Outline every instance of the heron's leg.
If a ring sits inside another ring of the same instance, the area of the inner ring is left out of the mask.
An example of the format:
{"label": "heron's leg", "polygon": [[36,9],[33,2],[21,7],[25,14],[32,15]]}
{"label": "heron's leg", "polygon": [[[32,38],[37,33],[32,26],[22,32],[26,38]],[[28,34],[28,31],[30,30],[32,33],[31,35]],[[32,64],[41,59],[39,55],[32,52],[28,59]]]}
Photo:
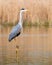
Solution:
{"label": "heron's leg", "polygon": [[17,44],[16,49],[16,60],[19,64],[19,46]]}

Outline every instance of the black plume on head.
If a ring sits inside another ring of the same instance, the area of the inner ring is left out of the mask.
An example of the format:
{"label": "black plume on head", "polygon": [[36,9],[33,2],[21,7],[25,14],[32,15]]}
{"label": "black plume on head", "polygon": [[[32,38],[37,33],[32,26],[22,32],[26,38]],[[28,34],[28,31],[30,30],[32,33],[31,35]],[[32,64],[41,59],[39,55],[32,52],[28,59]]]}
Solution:
{"label": "black plume on head", "polygon": [[21,10],[25,10],[23,7]]}

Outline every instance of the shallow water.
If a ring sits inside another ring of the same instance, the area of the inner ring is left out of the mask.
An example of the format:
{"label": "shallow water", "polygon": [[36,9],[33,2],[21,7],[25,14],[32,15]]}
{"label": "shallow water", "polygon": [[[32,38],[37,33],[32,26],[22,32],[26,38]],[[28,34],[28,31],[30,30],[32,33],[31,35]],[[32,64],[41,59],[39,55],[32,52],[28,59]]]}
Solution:
{"label": "shallow water", "polygon": [[46,64],[48,65],[52,65],[52,28],[48,28],[40,27],[42,28],[29,27],[25,27],[22,32],[21,35],[10,42],[8,40],[8,36],[11,30],[11,28],[7,27],[8,28],[0,27],[0,65],[46,65]]}

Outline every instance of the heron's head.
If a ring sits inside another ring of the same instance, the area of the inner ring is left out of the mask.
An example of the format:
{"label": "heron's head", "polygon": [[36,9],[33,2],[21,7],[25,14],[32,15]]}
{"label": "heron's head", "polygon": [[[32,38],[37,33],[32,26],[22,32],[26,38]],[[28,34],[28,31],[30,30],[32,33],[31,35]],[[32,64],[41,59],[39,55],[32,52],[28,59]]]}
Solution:
{"label": "heron's head", "polygon": [[23,8],[22,8],[20,12],[26,12],[27,10]]}

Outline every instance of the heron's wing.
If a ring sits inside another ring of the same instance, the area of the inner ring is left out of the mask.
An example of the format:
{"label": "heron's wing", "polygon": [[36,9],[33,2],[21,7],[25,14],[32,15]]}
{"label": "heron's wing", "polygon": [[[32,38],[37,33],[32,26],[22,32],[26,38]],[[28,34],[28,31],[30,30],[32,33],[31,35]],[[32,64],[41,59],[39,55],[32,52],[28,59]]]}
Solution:
{"label": "heron's wing", "polygon": [[21,27],[18,23],[18,25],[14,26],[11,31],[11,33],[16,33],[16,34],[20,32],[21,31]]}
{"label": "heron's wing", "polygon": [[17,33],[18,35],[20,31],[21,33],[21,26],[19,24],[14,27],[13,28],[10,34],[9,35],[9,40],[10,40],[16,36],[17,36]]}

